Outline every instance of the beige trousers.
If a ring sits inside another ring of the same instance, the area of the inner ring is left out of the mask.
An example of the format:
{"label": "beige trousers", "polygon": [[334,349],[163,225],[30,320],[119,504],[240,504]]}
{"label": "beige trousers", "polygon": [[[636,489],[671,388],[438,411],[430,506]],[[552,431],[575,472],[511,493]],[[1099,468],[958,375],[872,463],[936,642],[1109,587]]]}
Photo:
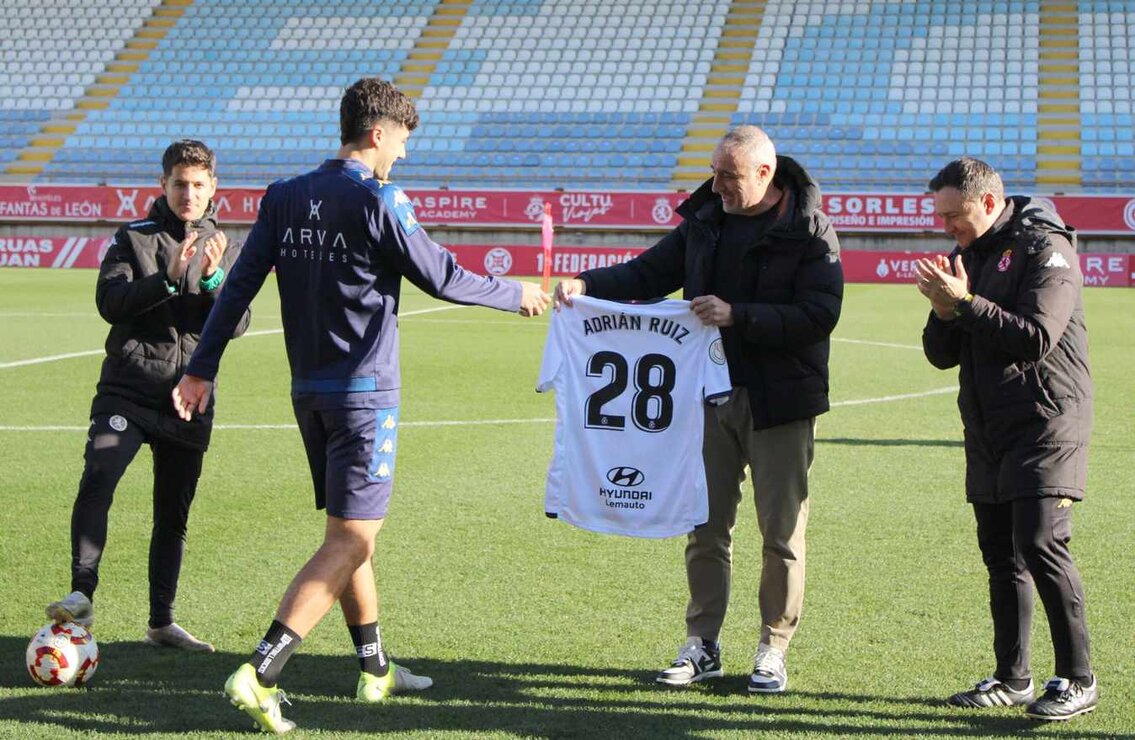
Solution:
{"label": "beige trousers", "polygon": [[709,495],[709,521],[689,534],[685,555],[690,598],[687,609],[687,634],[717,641],[724,619],[730,596],[732,557],[732,535],[747,465],[751,472],[758,523],[763,540],[763,560],[759,591],[759,605],[762,623],[760,642],[786,651],[800,620],[805,583],[805,532],[809,510],[808,473],[814,456],[815,418],[808,418],[767,429],[753,430],[747,390],[734,387],[729,403],[706,410],[703,452]]}

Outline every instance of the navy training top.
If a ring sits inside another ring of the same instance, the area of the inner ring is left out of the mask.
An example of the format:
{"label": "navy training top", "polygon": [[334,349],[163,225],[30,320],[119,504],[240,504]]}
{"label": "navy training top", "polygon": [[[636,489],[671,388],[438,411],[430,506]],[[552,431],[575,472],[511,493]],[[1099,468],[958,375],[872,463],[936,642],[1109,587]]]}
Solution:
{"label": "navy training top", "polygon": [[316,408],[381,408],[398,405],[400,385],[397,312],[402,276],[431,296],[453,302],[516,311],[520,308],[521,288],[518,282],[477,275],[459,267],[453,254],[430,239],[415,217],[411,201],[399,187],[374,180],[372,171],[359,161],[330,159],[309,173],[270,184],[262,200],[256,221],[204,327],[201,338],[185,372],[210,381],[216,377],[221,356],[241,317],[273,267],[276,271],[286,349],[291,370],[293,397],[308,396]]}

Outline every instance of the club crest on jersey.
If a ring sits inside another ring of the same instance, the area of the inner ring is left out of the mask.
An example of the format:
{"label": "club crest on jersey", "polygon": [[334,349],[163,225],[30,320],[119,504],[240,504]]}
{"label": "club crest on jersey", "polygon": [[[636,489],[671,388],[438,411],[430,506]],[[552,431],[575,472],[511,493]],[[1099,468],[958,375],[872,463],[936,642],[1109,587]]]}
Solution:
{"label": "club crest on jersey", "polygon": [[1011,264],[1012,249],[1005,249],[997,265],[997,270],[1000,272],[1006,272],[1009,268]]}
{"label": "club crest on jersey", "polygon": [[120,432],[124,431],[127,428],[128,424],[127,420],[121,415],[112,415],[109,420],[109,426],[114,430]]}
{"label": "club crest on jersey", "polygon": [[726,365],[726,357],[724,352],[722,340],[718,338],[711,343],[709,350],[709,354],[711,361],[718,365]]}
{"label": "club crest on jersey", "polygon": [[380,192],[387,207],[408,235],[415,233],[421,226],[414,213],[412,202],[401,189],[394,185],[388,184],[381,187]]}

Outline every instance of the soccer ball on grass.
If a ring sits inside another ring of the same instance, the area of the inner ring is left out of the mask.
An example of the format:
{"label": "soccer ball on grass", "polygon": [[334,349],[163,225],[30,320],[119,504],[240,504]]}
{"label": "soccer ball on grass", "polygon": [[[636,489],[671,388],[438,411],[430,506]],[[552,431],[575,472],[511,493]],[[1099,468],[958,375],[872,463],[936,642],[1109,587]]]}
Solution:
{"label": "soccer ball on grass", "polygon": [[40,685],[52,687],[77,687],[85,685],[92,679],[99,663],[99,650],[93,635],[84,626],[71,622],[61,624],[53,622],[46,625],[33,636],[26,651],[26,665],[31,678]]}

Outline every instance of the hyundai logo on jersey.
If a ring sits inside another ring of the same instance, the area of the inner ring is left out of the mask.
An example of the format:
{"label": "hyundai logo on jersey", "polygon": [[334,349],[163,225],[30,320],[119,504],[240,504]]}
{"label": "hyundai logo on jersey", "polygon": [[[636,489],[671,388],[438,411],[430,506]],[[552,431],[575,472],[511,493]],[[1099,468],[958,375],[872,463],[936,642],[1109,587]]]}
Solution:
{"label": "hyundai logo on jersey", "polygon": [[639,485],[643,482],[645,477],[643,473],[636,468],[625,466],[620,466],[609,469],[606,474],[606,478],[614,485],[631,487]]}

